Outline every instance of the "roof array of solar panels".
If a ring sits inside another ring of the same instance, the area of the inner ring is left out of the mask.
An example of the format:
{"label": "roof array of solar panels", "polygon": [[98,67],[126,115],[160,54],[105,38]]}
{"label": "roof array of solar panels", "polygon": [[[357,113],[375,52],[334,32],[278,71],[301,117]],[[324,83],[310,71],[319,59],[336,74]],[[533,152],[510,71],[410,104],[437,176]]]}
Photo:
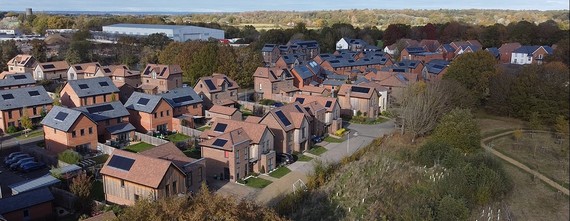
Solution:
{"label": "roof array of solar panels", "polygon": [[352,86],[351,89],[352,92],[364,93],[368,93],[370,89],[371,88],[360,87],[356,86]]}
{"label": "roof array of solar panels", "polygon": [[69,114],[64,112],[60,112],[56,115],[55,119],[60,121],[64,121],[67,117],[68,115]]}
{"label": "roof array of solar panels", "polygon": [[210,79],[208,79],[204,80],[204,81],[209,89],[210,90],[215,90],[216,88],[216,87]]}
{"label": "roof array of solar panels", "polygon": [[226,129],[227,128],[227,124],[222,123],[218,123],[214,129],[215,132],[223,133]]}
{"label": "roof array of solar panels", "polygon": [[137,104],[142,105],[147,105],[150,100],[151,99],[145,98],[140,98],[137,102]]}
{"label": "roof array of solar panels", "polygon": [[175,103],[179,103],[191,101],[193,100],[192,96],[182,96],[184,97],[180,97],[172,99]]}
{"label": "roof array of solar panels", "polygon": [[216,139],[213,143],[213,145],[219,147],[223,147],[228,141],[223,139]]}
{"label": "roof array of solar panels", "polygon": [[325,105],[326,108],[327,106],[327,108],[331,106],[332,105],[332,101],[327,101]]}
{"label": "roof array of solar panels", "polygon": [[108,164],[108,166],[123,170],[128,171],[130,170],[136,160],[129,158],[117,155],[113,155],[110,160]]}
{"label": "roof array of solar panels", "polygon": [[291,123],[284,114],[281,110],[277,111],[275,113],[281,122],[286,126],[292,125],[291,124]]}
{"label": "roof array of solar panels", "polygon": [[96,113],[108,111],[114,110],[113,106],[111,104],[107,104],[105,105],[96,106],[92,107],[88,107],[87,110],[90,113]]}

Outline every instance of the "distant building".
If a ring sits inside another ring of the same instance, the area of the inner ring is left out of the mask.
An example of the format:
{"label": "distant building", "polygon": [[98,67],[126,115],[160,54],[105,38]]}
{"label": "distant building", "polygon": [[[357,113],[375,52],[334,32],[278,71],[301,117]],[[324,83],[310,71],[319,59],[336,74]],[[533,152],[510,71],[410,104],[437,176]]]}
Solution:
{"label": "distant building", "polygon": [[20,54],[15,57],[9,60],[6,65],[8,66],[8,71],[18,73],[29,73],[33,72],[36,65],[37,65],[37,61],[36,60],[33,56],[24,54]]}
{"label": "distant building", "polygon": [[22,74],[14,74],[6,75],[4,79],[0,79],[0,90],[12,89],[17,88],[33,86],[35,86],[35,81],[30,73],[26,73]]}
{"label": "distant building", "polygon": [[120,24],[116,24],[104,26],[102,28],[103,32],[112,34],[127,35],[131,35],[146,36],[158,33],[162,33],[174,41],[183,42],[191,40],[207,40],[210,38],[221,39],[225,38],[223,30],[200,27],[196,26],[174,25],[167,25],[145,24],[128,24],[122,23]]}
{"label": "distant building", "polygon": [[511,60],[511,64],[517,64],[521,65],[528,64],[542,64],[545,57],[546,56],[553,53],[553,49],[549,46],[521,46],[512,52]]}
{"label": "distant building", "polygon": [[50,97],[46,91],[42,86],[33,86],[7,90],[0,90],[0,132],[6,133],[6,130],[10,127],[21,127],[21,116],[28,116],[34,124],[40,122],[42,113],[46,113],[51,109],[53,100]]}
{"label": "distant building", "polygon": [[54,204],[53,205],[54,197],[48,188],[43,188],[19,194],[9,197],[0,199],[0,220],[8,220],[12,221],[25,220],[49,220],[53,218]]}

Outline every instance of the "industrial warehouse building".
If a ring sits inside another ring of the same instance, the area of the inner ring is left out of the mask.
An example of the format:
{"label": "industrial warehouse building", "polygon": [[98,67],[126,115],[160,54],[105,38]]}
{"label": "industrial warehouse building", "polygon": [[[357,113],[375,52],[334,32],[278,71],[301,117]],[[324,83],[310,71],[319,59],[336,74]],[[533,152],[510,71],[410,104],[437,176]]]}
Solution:
{"label": "industrial warehouse building", "polygon": [[145,36],[157,33],[164,33],[168,37],[175,41],[184,42],[190,40],[207,40],[210,38],[220,39],[224,39],[224,30],[199,27],[195,26],[175,25],[165,25],[143,24],[126,24],[115,24],[102,27],[103,32],[112,34],[127,35],[136,35]]}

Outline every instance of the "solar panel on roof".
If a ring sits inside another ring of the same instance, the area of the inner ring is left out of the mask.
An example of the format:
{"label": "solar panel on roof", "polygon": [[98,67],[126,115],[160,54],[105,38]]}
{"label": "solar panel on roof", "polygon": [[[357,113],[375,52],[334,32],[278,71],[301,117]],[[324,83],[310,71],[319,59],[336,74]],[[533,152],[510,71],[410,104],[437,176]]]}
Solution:
{"label": "solar panel on roof", "polygon": [[121,156],[115,155],[113,155],[110,160],[108,164],[107,163],[108,166],[123,170],[127,171],[131,170],[130,169],[133,165],[135,161],[134,159],[129,158]]}
{"label": "solar panel on roof", "polygon": [[438,69],[442,69],[446,66],[439,65],[435,64],[437,65],[433,65],[433,67]]}
{"label": "solar panel on roof", "polygon": [[52,64],[45,64],[47,65],[43,65],[41,66],[45,69],[52,69],[56,67]]}
{"label": "solar panel on roof", "polygon": [[292,125],[291,124],[291,123],[286,117],[283,113],[282,111],[276,111],[275,113],[282,123],[286,126]]}
{"label": "solar panel on roof", "polygon": [[103,112],[107,111],[114,110],[113,106],[109,104],[104,104],[106,105],[103,105],[91,107],[86,108],[89,113],[94,113]]}
{"label": "solar panel on roof", "polygon": [[37,91],[28,91],[28,94],[31,96],[38,96],[41,94]]}
{"label": "solar panel on roof", "polygon": [[412,62],[412,64],[411,62],[409,66],[415,66],[416,64],[416,62]]}
{"label": "solar panel on roof", "polygon": [[222,133],[226,130],[227,126],[227,124],[222,123],[218,123],[214,129],[215,132],[219,132]]}
{"label": "solar panel on roof", "polygon": [[64,121],[68,115],[69,114],[64,112],[60,112],[56,115],[55,119],[60,121]]}
{"label": "solar panel on roof", "polygon": [[28,78],[25,76],[27,75],[13,75],[13,78],[17,80],[24,79]]}
{"label": "solar panel on roof", "polygon": [[352,92],[364,93],[368,93],[370,89],[370,88],[359,87],[357,86],[353,86],[351,89]]}
{"label": "solar panel on roof", "polygon": [[227,142],[227,140],[221,139],[216,139],[213,143],[214,146],[223,147]]}
{"label": "solar panel on roof", "polygon": [[3,93],[2,98],[6,100],[13,99],[14,99],[14,96],[11,94],[4,94]]}
{"label": "solar panel on roof", "polygon": [[108,82],[99,82],[99,85],[102,86],[109,86]]}
{"label": "solar panel on roof", "polygon": [[104,72],[108,73],[112,71],[108,68],[104,68],[104,70],[103,68]]}
{"label": "solar panel on roof", "polygon": [[327,101],[325,105],[326,108],[327,106],[327,108],[331,106],[332,105],[332,101]]}
{"label": "solar panel on roof", "polygon": [[74,69],[78,70],[82,70],[82,67],[78,65],[74,67],[76,68]]}
{"label": "solar panel on roof", "polygon": [[140,98],[137,103],[137,104],[142,105],[147,105],[150,100],[151,99],[145,98]]}
{"label": "solar panel on roof", "polygon": [[159,75],[161,76],[166,72],[167,68],[165,66],[160,73]]}
{"label": "solar panel on roof", "polygon": [[212,81],[208,79],[204,80],[204,81],[209,89],[210,90],[215,90],[216,88]]}
{"label": "solar panel on roof", "polygon": [[303,104],[305,100],[305,98],[297,98],[294,100],[300,103]]}
{"label": "solar panel on roof", "polygon": [[191,96],[186,96],[182,97],[175,98],[172,100],[176,103],[179,103],[191,101],[193,100],[193,97]]}
{"label": "solar panel on roof", "polygon": [[90,87],[86,84],[80,84],[78,85],[80,89],[86,89]]}
{"label": "solar panel on roof", "polygon": [[294,105],[297,110],[302,113],[303,112],[301,108],[297,105]]}
{"label": "solar panel on roof", "polygon": [[224,77],[224,78],[228,84],[228,87],[232,87],[233,85],[230,80],[226,77]]}

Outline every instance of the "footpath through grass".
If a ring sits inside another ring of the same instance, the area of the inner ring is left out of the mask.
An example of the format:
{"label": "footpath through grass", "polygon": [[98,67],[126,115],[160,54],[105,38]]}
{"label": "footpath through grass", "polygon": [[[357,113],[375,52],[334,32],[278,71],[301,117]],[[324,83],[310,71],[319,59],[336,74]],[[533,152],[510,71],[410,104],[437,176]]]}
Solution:
{"label": "footpath through grass", "polygon": [[251,177],[245,180],[245,185],[250,187],[257,188],[263,188],[267,186],[272,183],[271,181],[256,177]]}
{"label": "footpath through grass", "polygon": [[319,145],[315,146],[311,149],[308,152],[314,155],[320,156],[322,154],[327,151],[327,149],[321,146],[317,146]]}
{"label": "footpath through grass", "polygon": [[154,147],[153,145],[143,142],[139,142],[139,143],[132,145],[126,147],[125,149],[129,151],[137,153],[140,152],[150,149]]}
{"label": "footpath through grass", "polygon": [[292,171],[288,168],[283,166],[284,167],[280,167],[270,173],[269,172],[269,176],[276,178],[280,178],[286,175]]}

